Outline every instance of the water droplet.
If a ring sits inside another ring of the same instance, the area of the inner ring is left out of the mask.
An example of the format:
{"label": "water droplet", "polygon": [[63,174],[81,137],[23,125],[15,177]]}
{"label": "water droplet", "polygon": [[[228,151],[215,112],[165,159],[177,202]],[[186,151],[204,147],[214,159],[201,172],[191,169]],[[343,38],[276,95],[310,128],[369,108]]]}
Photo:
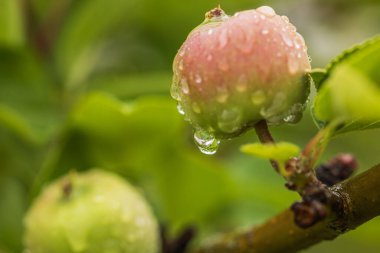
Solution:
{"label": "water droplet", "polygon": [[198,114],[201,113],[201,109],[199,105],[197,104],[199,103],[193,102],[192,104],[192,108],[194,112]]}
{"label": "water droplet", "polygon": [[256,15],[253,16],[254,23],[256,23],[256,25],[259,21],[259,17]]}
{"label": "water droplet", "polygon": [[306,104],[305,102],[305,105],[300,103],[296,103],[287,111],[286,115],[283,119],[284,122],[289,123],[294,123],[298,122],[301,118],[302,116],[302,112],[304,111]]}
{"label": "water droplet", "polygon": [[184,68],[183,64],[183,60],[182,59],[179,61],[178,68],[181,72]]}
{"label": "water droplet", "polygon": [[200,84],[202,83],[202,77],[198,74],[196,74],[195,77],[195,83]]}
{"label": "water droplet", "polygon": [[269,17],[272,17],[276,15],[275,11],[270,7],[268,6],[262,6],[256,9],[256,10],[261,13]]}
{"label": "water droplet", "polygon": [[238,130],[241,126],[242,115],[240,109],[236,107],[232,108],[224,109],[218,117],[218,126],[221,131],[228,133],[232,133]]}
{"label": "water droplet", "polygon": [[296,49],[300,49],[301,47],[301,45],[296,41],[294,41],[294,44]]}
{"label": "water droplet", "polygon": [[287,33],[288,32],[285,32],[281,34],[283,40],[286,45],[290,47],[293,47],[293,43],[291,39]]}
{"label": "water droplet", "polygon": [[261,20],[265,20],[265,15],[261,15],[259,16]]}
{"label": "water droplet", "polygon": [[260,32],[264,35],[265,35],[269,34],[269,30],[268,29],[264,29]]}
{"label": "water droplet", "polygon": [[194,139],[199,149],[202,153],[210,155],[215,154],[217,150],[220,143],[220,141],[215,138],[213,134],[206,131],[202,129],[197,129],[194,134]]}
{"label": "water droplet", "polygon": [[180,49],[179,54],[179,56],[183,57],[185,53],[185,49],[183,48],[184,49]]}
{"label": "water droplet", "polygon": [[181,89],[184,94],[188,94],[189,92],[189,86],[186,78],[182,78],[181,81]]}
{"label": "water droplet", "polygon": [[288,17],[283,15],[282,17],[281,15],[282,20],[287,23],[289,23],[289,18]]}
{"label": "water droplet", "polygon": [[221,49],[222,49],[227,45],[228,41],[228,31],[227,29],[223,29],[220,34],[219,37],[219,44],[218,48]]}
{"label": "water droplet", "polygon": [[234,17],[238,17],[240,15],[239,11],[238,13],[236,13],[235,12]]}
{"label": "water droplet", "polygon": [[212,35],[213,33],[213,29],[209,29],[207,32],[208,35]]}
{"label": "water droplet", "polygon": [[293,32],[294,33],[296,33],[296,27],[290,24],[288,26],[289,30]]}
{"label": "water droplet", "polygon": [[302,56],[301,52],[298,52],[297,54],[297,58],[300,58],[298,59],[302,58]]}
{"label": "water droplet", "polygon": [[236,85],[236,89],[237,91],[242,93],[246,91],[247,87],[247,84],[245,83],[239,83]]}
{"label": "water droplet", "polygon": [[266,99],[266,95],[265,94],[262,90],[259,90],[255,92],[251,95],[251,100],[254,105],[260,105],[264,103]]}
{"label": "water droplet", "polygon": [[280,92],[273,97],[273,100],[270,106],[266,108],[265,107],[260,110],[260,113],[263,117],[265,119],[269,122],[275,124],[277,124],[284,121],[283,120],[284,116],[281,112],[283,109],[286,100],[286,96],[284,93]]}
{"label": "water droplet", "polygon": [[302,46],[305,46],[305,41],[302,35],[297,32],[296,35],[296,37],[299,41]]}
{"label": "water droplet", "polygon": [[228,99],[229,95],[228,95],[227,91],[223,90],[224,91],[220,90],[222,91],[218,91],[218,93],[216,97],[216,100],[220,103],[225,103]]}
{"label": "water droplet", "polygon": [[284,122],[289,123],[293,121],[295,117],[295,115],[289,115],[284,118]]}
{"label": "water droplet", "polygon": [[177,108],[178,112],[182,115],[185,115],[185,112],[181,104],[179,103],[177,103]]}
{"label": "water droplet", "polygon": [[290,55],[288,58],[288,67],[289,73],[293,75],[294,74],[296,74],[299,70],[299,65],[298,60],[293,57],[295,56]]}
{"label": "water droplet", "polygon": [[173,99],[177,100],[178,101],[182,100],[181,99],[179,91],[179,89],[178,85],[174,80],[171,86],[170,93]]}
{"label": "water droplet", "polygon": [[241,76],[240,74],[238,81],[237,80],[236,90],[239,92],[245,92],[247,90],[248,82],[247,78],[243,73]]}

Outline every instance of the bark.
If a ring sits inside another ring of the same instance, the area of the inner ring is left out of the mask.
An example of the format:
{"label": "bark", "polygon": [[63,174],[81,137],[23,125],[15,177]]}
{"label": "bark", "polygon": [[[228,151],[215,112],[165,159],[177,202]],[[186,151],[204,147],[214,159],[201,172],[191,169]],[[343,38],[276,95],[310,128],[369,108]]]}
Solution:
{"label": "bark", "polygon": [[345,181],[330,188],[340,204],[339,212],[330,212],[327,218],[313,226],[307,229],[300,229],[294,222],[293,214],[290,210],[286,210],[263,224],[243,232],[237,232],[221,236],[214,240],[210,240],[191,253],[287,253],[296,252],[311,246],[325,240],[331,240],[344,233],[355,228],[377,216],[380,215],[380,164],[367,171]]}

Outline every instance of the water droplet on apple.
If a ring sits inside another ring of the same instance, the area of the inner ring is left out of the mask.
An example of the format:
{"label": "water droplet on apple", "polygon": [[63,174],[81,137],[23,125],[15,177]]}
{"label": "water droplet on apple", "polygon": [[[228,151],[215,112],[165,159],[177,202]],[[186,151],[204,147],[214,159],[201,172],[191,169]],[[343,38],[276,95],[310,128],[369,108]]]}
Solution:
{"label": "water droplet on apple", "polygon": [[202,153],[209,155],[215,154],[219,146],[220,142],[219,140],[215,138],[213,134],[206,131],[202,129],[199,128],[195,130],[194,137],[195,142]]}

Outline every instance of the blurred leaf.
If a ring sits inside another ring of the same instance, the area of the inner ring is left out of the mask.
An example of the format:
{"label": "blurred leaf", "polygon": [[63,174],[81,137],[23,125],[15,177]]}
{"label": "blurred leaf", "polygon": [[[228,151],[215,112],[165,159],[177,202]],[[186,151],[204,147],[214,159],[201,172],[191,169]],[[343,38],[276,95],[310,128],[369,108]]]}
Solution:
{"label": "blurred leaf", "polygon": [[317,121],[322,123],[336,121],[346,121],[345,125],[339,128],[339,133],[350,131],[378,127],[380,119],[380,86],[379,86],[356,69],[347,65],[341,64],[340,66],[335,68],[326,82],[319,92],[314,104],[313,113]]}
{"label": "blurred leaf", "polygon": [[39,142],[45,141],[57,128],[62,116],[62,111],[60,111],[61,103],[59,99],[58,90],[49,74],[45,73],[46,69],[44,68],[43,64],[33,52],[27,50],[23,50],[18,52],[12,52],[0,51],[0,56],[2,59],[0,62],[0,102],[3,108],[7,108],[8,116],[11,111],[13,115],[17,114],[20,120],[25,122],[29,127]]}
{"label": "blurred leaf", "polygon": [[316,89],[318,90],[322,81],[325,77],[326,73],[326,71],[327,70],[318,68],[316,69],[312,69],[312,72],[311,70],[310,75],[312,78]]}
{"label": "blurred leaf", "polygon": [[18,180],[11,178],[0,178],[0,245],[3,245],[10,249],[13,249],[14,252],[22,252],[22,245],[21,241],[23,228],[23,223],[22,225],[24,211],[26,206],[25,191]]}
{"label": "blurred leaf", "polygon": [[70,129],[66,145],[60,157],[52,167],[50,178],[60,175],[71,169],[84,170],[93,167],[100,167],[111,170],[123,175],[145,189],[148,197],[153,204],[161,220],[169,222],[172,226],[177,227],[189,223],[207,225],[206,219],[228,202],[233,193],[231,182],[222,166],[214,159],[203,155],[198,151],[193,142],[189,142],[183,130],[185,122],[177,111],[174,101],[158,97],[145,97],[129,103],[123,103],[111,96],[100,93],[93,93],[85,98],[77,105],[72,114],[68,125]]}
{"label": "blurred leaf", "polygon": [[108,39],[108,35],[124,27],[134,14],[133,10],[136,3],[134,0],[116,1],[93,0],[89,1],[76,1],[74,6],[63,28],[56,51],[59,70],[65,82],[69,87],[75,86],[86,80],[88,76],[92,71],[96,64],[101,62],[100,56],[104,41]]}
{"label": "blurred leaf", "polygon": [[328,123],[334,121],[344,121],[345,123],[336,131],[338,133],[379,127],[380,113],[380,75],[378,69],[380,62],[380,37],[378,36],[370,40],[347,51],[331,62],[327,69],[326,75],[320,81],[320,89],[314,102],[314,105],[312,110],[314,119],[319,127],[323,127]]}
{"label": "blurred leaf", "polygon": [[90,91],[94,90],[99,91],[107,92],[112,94],[123,100],[128,99],[135,98],[139,96],[146,95],[162,94],[169,95],[169,88],[172,81],[172,72],[154,72],[152,73],[137,74],[121,75],[115,75],[98,78],[92,81],[88,86]]}
{"label": "blurred leaf", "polygon": [[24,43],[24,31],[23,22],[24,24],[23,15],[22,0],[2,0],[0,3],[0,47],[3,46],[11,48],[16,48],[22,46]]}
{"label": "blurred leaf", "polygon": [[36,137],[26,121],[10,108],[0,104],[0,124],[6,127],[26,141],[29,142],[34,142],[36,141]]}
{"label": "blurred leaf", "polygon": [[[365,72],[367,74],[372,76],[373,75],[378,77],[373,78],[378,81],[380,77],[376,70],[377,62],[378,64],[379,60],[377,56],[379,50],[380,36],[375,36],[375,37],[365,41],[362,43],[354,46],[344,51],[334,59],[330,62],[326,68],[325,73],[323,77],[319,76],[323,73],[318,74],[319,83],[315,86],[319,88],[328,78],[331,72],[334,68],[338,66],[342,63],[347,63],[351,64]],[[373,52],[376,55],[372,55]]]}
{"label": "blurred leaf", "polygon": [[296,145],[292,143],[284,142],[277,142],[279,143],[271,144],[263,144],[259,143],[247,144],[241,147],[241,151],[248,154],[253,155],[260,158],[267,159],[271,159],[282,162],[287,160],[292,157],[296,156],[299,154],[300,148]]}

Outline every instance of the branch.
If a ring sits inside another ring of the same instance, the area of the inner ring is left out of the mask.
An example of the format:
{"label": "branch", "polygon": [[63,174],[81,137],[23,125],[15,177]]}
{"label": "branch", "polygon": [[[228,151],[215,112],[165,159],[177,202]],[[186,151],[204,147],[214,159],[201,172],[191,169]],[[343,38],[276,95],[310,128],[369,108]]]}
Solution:
{"label": "branch", "polygon": [[380,172],[380,164],[365,172],[346,181],[330,188],[335,195],[340,204],[339,212],[335,213],[331,212],[326,219],[307,229],[301,229],[293,222],[293,214],[290,210],[286,210],[258,227],[255,227],[245,232],[239,232],[225,235],[215,240],[209,242],[192,252],[193,253],[285,253],[296,252],[318,243],[324,240],[331,240],[344,233],[355,228],[377,216],[380,215],[380,196],[379,192]]}

